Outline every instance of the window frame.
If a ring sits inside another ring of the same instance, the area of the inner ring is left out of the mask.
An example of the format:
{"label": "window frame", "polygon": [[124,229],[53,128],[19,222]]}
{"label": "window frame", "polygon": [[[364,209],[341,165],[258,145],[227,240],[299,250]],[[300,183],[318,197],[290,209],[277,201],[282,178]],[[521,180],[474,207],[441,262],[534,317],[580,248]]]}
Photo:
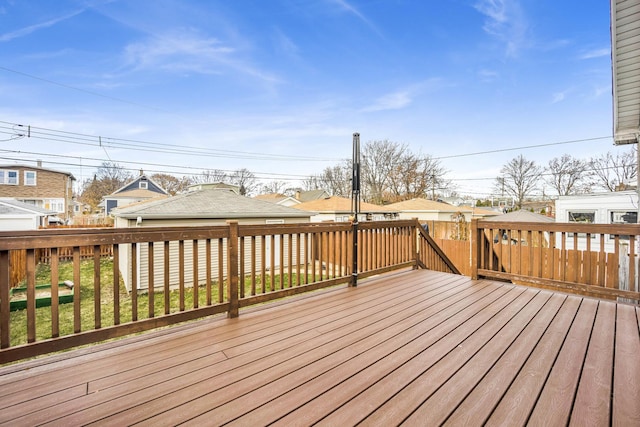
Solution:
{"label": "window frame", "polygon": [[[36,186],[37,184],[37,172],[35,171],[31,171],[25,170],[24,173],[24,185],[27,186]],[[28,176],[29,174],[33,174],[33,181],[31,184]]]}
{"label": "window frame", "polygon": [[[0,185],[19,185],[19,170],[7,169],[0,169]],[[15,175],[15,182],[10,182],[11,176],[10,178],[11,173]]]}

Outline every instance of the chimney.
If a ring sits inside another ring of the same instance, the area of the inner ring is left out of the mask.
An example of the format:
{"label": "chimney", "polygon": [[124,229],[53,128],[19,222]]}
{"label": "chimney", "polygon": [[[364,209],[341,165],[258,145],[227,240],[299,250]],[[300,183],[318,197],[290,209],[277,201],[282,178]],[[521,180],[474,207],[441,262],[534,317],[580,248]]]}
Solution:
{"label": "chimney", "polygon": [[301,194],[299,190],[298,189],[295,193],[295,198],[296,200],[300,200],[300,196]]}
{"label": "chimney", "polygon": [[140,176],[143,176],[144,174],[143,169],[140,169]]}
{"label": "chimney", "polygon": [[40,168],[42,167],[42,160],[38,159],[37,162],[37,167]]}

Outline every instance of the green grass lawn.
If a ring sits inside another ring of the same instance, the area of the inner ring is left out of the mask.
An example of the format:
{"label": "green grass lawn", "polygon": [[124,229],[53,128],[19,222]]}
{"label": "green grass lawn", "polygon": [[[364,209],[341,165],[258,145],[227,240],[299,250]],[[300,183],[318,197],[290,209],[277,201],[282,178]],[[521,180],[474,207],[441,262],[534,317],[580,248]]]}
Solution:
{"label": "green grass lawn", "polygon": [[[95,329],[94,290],[94,269],[93,260],[81,261],[80,280],[81,330],[86,331]],[[102,328],[114,325],[114,300],[113,259],[104,257],[100,262],[100,324]],[[11,311],[10,330],[11,347],[27,343],[27,319],[26,310]],[[36,337],[38,341],[51,338],[52,326],[51,307],[36,308]],[[74,303],[59,304],[59,324],[60,336],[72,334],[74,327]],[[120,324],[130,322],[132,318],[132,296],[127,292],[121,277],[118,281],[118,291],[120,302]],[[149,295],[145,292],[137,295],[137,320],[149,318]],[[39,264],[36,273],[36,284],[51,283],[51,272],[49,264]],[[165,314],[164,302],[164,291],[154,290],[154,318]],[[73,262],[61,262],[59,266],[59,282],[66,280],[73,281]],[[170,314],[180,311],[180,294],[178,289],[169,291]],[[194,308],[193,287],[186,287],[184,293],[184,301],[185,311]],[[198,291],[198,307],[207,306],[207,295],[205,286],[199,286]],[[214,281],[211,285],[211,303],[215,304],[219,301],[218,283]],[[251,284],[249,278],[245,282],[245,296],[251,295]],[[271,290],[271,278],[268,273],[265,277],[265,288]],[[275,286],[280,289],[280,275],[274,275]],[[288,282],[288,274],[284,274],[283,281],[286,288]],[[258,276],[257,292],[261,293],[262,287]]]}

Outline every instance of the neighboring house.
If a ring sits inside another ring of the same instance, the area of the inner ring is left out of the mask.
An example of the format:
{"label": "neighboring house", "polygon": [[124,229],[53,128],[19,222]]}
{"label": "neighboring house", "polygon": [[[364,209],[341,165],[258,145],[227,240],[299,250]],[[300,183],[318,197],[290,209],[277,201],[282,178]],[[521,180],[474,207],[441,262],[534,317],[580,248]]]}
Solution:
{"label": "neighboring house", "polygon": [[0,199],[0,231],[36,230],[44,226],[48,225],[48,217],[55,216],[56,213],[39,207],[12,199]]}
{"label": "neighboring house", "polygon": [[555,200],[546,199],[548,200],[532,201],[526,201],[522,203],[522,210],[528,210],[532,212],[544,215],[551,217],[555,216]]}
{"label": "neighboring house", "polygon": [[302,203],[311,201],[316,200],[330,198],[330,194],[325,190],[318,189],[320,190],[298,191],[296,191],[294,198]]}
{"label": "neighboring house", "polygon": [[556,215],[556,222],[575,222],[605,224],[614,224],[637,223],[638,203],[638,193],[635,191],[622,191],[618,192],[596,193],[571,196],[559,196],[555,203]]}
{"label": "neighboring house", "polygon": [[464,217],[465,221],[469,222],[474,218],[483,218],[489,216],[496,215],[497,212],[480,208],[476,208],[465,206],[457,207],[446,203],[429,200],[422,198],[414,198],[414,199],[398,202],[384,206],[399,212],[398,217],[401,219],[409,219],[416,218],[420,221],[452,221],[460,217],[461,213]]}
{"label": "neighboring house", "polygon": [[[638,212],[638,193],[634,191],[622,191],[618,192],[597,193],[571,196],[560,196],[556,201],[556,222],[572,222],[602,224],[636,224]],[[605,239],[605,251],[614,252],[614,239],[606,234]],[[591,246],[593,250],[598,250],[599,243],[594,234]],[[629,241],[625,237],[621,235],[620,240]]]}
{"label": "neighboring house", "polygon": [[41,167],[41,162],[37,167],[16,164],[8,165],[0,165],[0,198],[11,198],[48,211],[52,211],[64,221],[68,221],[73,216],[72,207],[73,183],[76,179],[71,173],[58,171]]}
{"label": "neighboring house", "polygon": [[[493,222],[506,222],[517,223],[522,222],[545,223],[552,223],[556,221],[553,218],[543,215],[525,210],[520,210],[485,218],[484,221]],[[494,243],[498,243],[498,241],[502,239],[502,243],[518,243],[518,234],[510,234],[505,230],[499,230],[494,237]],[[541,238],[531,237],[535,239],[535,244],[540,244],[541,241],[544,247],[548,247],[549,232],[544,232]],[[523,244],[530,245],[527,241],[527,236],[520,235],[520,238]]]}
{"label": "neighboring house", "polygon": [[[345,222],[350,221],[353,212],[351,199],[336,196],[332,196],[326,198],[304,202],[294,206],[293,208],[309,212],[316,213],[311,219],[312,222],[325,222],[329,221],[336,222]],[[361,202],[359,213],[359,221],[379,221],[391,219],[397,219],[398,211],[388,206],[380,206],[368,203]]]}
{"label": "neighboring house", "polygon": [[117,190],[113,193],[103,198],[104,212],[105,216],[109,216],[113,209],[131,204],[149,200],[161,196],[168,196],[168,192],[159,185],[142,173],[139,177]]}
{"label": "neighboring house", "polygon": [[266,194],[258,195],[253,198],[277,204],[279,205],[290,207],[301,203],[300,201],[292,197],[277,193]]}
{"label": "neighboring house", "polygon": [[[241,224],[276,224],[309,223],[310,213],[251,198],[241,196],[230,190],[198,190],[171,197],[123,207],[113,210],[116,228],[149,227],[177,227],[226,225],[228,220],[236,220]],[[148,285],[148,246],[140,243],[137,247],[137,277],[138,289],[146,289]],[[132,268],[131,245],[121,245],[120,270],[127,289],[131,290]],[[185,269],[184,277],[190,287],[193,281],[193,245],[189,242],[184,245]],[[198,248],[199,267],[198,272],[199,282],[203,283],[206,277],[205,264],[205,245],[201,244]],[[154,258],[158,260],[155,265],[163,265],[163,248],[156,246]],[[270,252],[272,247],[277,248],[279,244],[279,237],[273,241],[267,238],[265,242],[265,251]],[[170,242],[171,259],[177,260],[178,242]],[[165,283],[162,269],[158,269],[154,278],[154,283],[159,284]],[[170,285],[175,287],[179,282],[178,273],[172,268]],[[212,265],[218,265],[217,243],[212,248]],[[275,251],[275,266],[280,264],[279,251]],[[255,242],[260,252],[262,239]],[[212,272],[212,278],[217,278],[217,270]],[[245,245],[251,245],[251,239],[247,239]]]}

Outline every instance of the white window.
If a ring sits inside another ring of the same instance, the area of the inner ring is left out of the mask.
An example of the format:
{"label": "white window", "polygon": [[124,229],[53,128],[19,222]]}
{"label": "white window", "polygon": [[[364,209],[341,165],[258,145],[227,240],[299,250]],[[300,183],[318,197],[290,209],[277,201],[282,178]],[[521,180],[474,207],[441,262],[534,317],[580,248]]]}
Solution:
{"label": "white window", "polygon": [[[610,224],[637,224],[637,219],[638,211],[611,211],[610,214]],[[629,235],[620,235],[619,237],[624,240],[629,240]],[[613,235],[608,236],[612,239],[616,237]]]}
{"label": "white window", "polygon": [[60,213],[64,213],[65,209],[64,208],[64,199],[48,199],[44,200],[43,208],[46,209],[56,212]]}
{"label": "white window", "polygon": [[0,184],[9,185],[18,185],[18,171],[14,170],[0,170]]}
{"label": "white window", "polygon": [[[595,223],[596,215],[596,211],[568,211],[568,222],[574,222],[586,224],[590,224]],[[586,237],[586,233],[578,233],[578,237]],[[573,237],[575,233],[567,233],[567,237]],[[591,233],[591,238],[595,239],[596,235]]]}
{"label": "white window", "polygon": [[24,171],[24,185],[31,186],[35,186],[36,184],[36,172],[34,171]]}
{"label": "white window", "polygon": [[595,211],[568,211],[568,222],[591,223],[595,223]]}
{"label": "white window", "polygon": [[146,181],[140,181],[139,184],[139,188],[142,189],[148,189],[148,182]]}

